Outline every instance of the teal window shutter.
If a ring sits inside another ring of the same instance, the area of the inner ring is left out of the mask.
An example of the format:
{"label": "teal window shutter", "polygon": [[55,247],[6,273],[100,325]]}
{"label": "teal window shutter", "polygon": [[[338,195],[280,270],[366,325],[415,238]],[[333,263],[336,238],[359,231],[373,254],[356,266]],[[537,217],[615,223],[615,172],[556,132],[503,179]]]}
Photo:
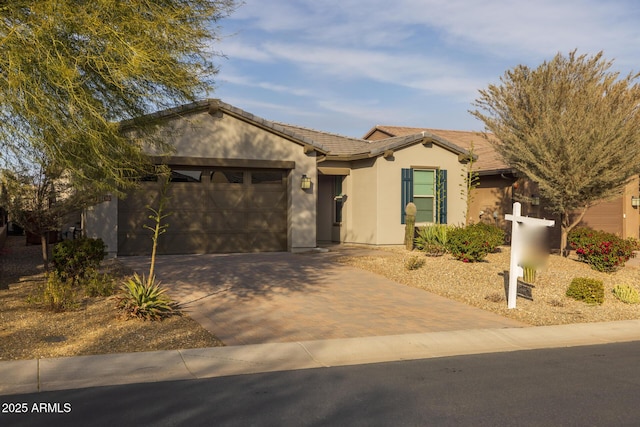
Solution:
{"label": "teal window shutter", "polygon": [[439,223],[443,224],[447,224],[447,170],[441,170],[438,170],[437,183],[437,190],[438,196],[437,201],[438,217]]}
{"label": "teal window shutter", "polygon": [[401,176],[401,224],[405,224],[405,208],[408,203],[413,201],[413,173],[412,169],[408,168],[403,168]]}

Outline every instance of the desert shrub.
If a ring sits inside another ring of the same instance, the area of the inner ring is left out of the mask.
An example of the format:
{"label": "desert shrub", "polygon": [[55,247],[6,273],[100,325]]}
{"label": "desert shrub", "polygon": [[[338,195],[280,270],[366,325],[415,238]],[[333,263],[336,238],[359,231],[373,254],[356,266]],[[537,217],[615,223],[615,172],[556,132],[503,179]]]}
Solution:
{"label": "desert shrub", "polygon": [[589,278],[579,277],[573,279],[566,292],[566,296],[590,304],[602,304],[604,301],[604,286],[602,281],[600,280]]}
{"label": "desert shrub", "polygon": [[628,304],[638,304],[640,301],[640,295],[636,289],[628,285],[617,284],[613,289],[613,294],[621,301]]}
{"label": "desert shrub", "polygon": [[404,265],[407,270],[416,270],[420,268],[425,264],[425,260],[423,257],[417,256],[412,256],[408,258],[405,261]]}
{"label": "desert shrub", "polygon": [[100,273],[94,269],[90,269],[86,272],[86,276],[83,282],[83,287],[87,296],[91,297],[104,296],[104,297],[113,295],[115,291],[115,280],[111,275],[104,273]]}
{"label": "desert shrub", "polygon": [[74,308],[76,305],[76,292],[70,282],[62,280],[62,278],[55,272],[48,274],[44,283],[40,288],[41,298],[37,298],[49,309],[55,312],[62,312]]}
{"label": "desert shrub", "polygon": [[428,226],[422,227],[418,229],[417,236],[414,241],[415,247],[419,250],[424,252],[428,255],[435,256],[443,255],[447,251],[448,231],[449,226],[445,224],[434,224]]}
{"label": "desert shrub", "polygon": [[625,264],[631,257],[635,256],[634,251],[638,248],[637,243],[634,239],[623,239],[613,234],[594,230],[584,227],[573,229],[569,234],[568,241],[572,249],[574,249],[580,260],[590,265],[593,269],[603,272],[613,272]]}
{"label": "desert shrub", "polygon": [[122,284],[120,291],[116,297],[117,307],[128,317],[139,318],[145,320],[161,320],[165,318],[179,313],[179,306],[166,293],[166,289],[162,288],[153,276],[150,280],[145,280],[144,276],[135,274]]}
{"label": "desert shrub", "polygon": [[100,239],[80,238],[79,239],[65,240],[57,244],[53,247],[52,256],[53,265],[56,272],[62,281],[71,281],[72,285],[76,285],[85,278],[87,272],[91,269],[97,269],[106,255],[104,242]]}
{"label": "desert shrub", "polygon": [[478,223],[470,225],[466,227],[454,227],[448,231],[447,248],[450,253],[456,258],[465,262],[475,262],[483,260],[488,254],[496,250],[498,246],[504,243],[504,231],[497,227],[489,224]]}
{"label": "desert shrub", "polygon": [[505,240],[505,231],[495,225],[481,222],[468,226],[483,233],[486,237],[487,242],[489,243],[490,251],[493,252],[500,246],[504,244]]}

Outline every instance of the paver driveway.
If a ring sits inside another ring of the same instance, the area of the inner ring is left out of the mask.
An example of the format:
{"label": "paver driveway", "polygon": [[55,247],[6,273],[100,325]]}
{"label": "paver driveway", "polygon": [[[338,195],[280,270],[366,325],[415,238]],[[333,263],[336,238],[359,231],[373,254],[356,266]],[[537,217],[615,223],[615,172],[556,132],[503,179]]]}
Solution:
{"label": "paver driveway", "polygon": [[[169,290],[170,294],[188,308],[188,314],[227,345],[234,345],[391,335],[452,330],[528,326],[522,323],[423,291],[396,283],[378,275],[334,262],[330,253],[296,254],[279,252],[275,253],[241,254],[176,255],[157,257],[156,276]],[[122,257],[120,261],[142,273],[148,269],[149,257]]]}

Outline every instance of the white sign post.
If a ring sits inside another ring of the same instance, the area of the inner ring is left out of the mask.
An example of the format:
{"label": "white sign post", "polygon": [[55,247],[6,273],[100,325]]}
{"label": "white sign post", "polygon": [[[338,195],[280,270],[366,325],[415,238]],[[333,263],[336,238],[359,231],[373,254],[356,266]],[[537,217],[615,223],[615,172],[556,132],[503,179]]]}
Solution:
{"label": "white sign post", "polygon": [[505,215],[505,220],[512,221],[511,248],[509,276],[508,297],[508,309],[516,308],[517,288],[517,278],[523,275],[523,270],[522,265],[529,240],[525,236],[525,227],[553,227],[556,221],[521,216],[521,205],[518,201],[513,204],[513,214],[509,214]]}

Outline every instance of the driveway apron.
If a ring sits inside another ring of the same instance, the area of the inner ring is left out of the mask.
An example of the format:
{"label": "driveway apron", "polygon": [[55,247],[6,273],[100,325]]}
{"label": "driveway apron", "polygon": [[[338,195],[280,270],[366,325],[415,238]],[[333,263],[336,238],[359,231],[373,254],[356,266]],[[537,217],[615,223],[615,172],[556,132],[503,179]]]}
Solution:
{"label": "driveway apron", "polygon": [[[390,335],[470,329],[521,327],[528,325],[421,290],[396,283],[379,275],[334,262],[329,254],[295,254],[279,252],[275,253],[241,254],[171,255],[157,257],[156,275],[172,296],[186,307],[187,314],[228,345],[237,345]],[[124,257],[118,259],[141,274],[148,270],[149,257]]]}

